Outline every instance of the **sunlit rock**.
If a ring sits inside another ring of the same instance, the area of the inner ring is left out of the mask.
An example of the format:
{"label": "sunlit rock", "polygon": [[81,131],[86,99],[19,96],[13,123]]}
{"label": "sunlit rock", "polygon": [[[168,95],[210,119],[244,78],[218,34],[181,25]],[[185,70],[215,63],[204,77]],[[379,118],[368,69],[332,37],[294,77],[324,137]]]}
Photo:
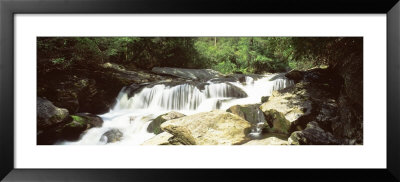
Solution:
{"label": "sunlit rock", "polygon": [[171,145],[170,141],[169,141],[173,136],[173,135],[167,132],[163,132],[146,141],[141,145]]}
{"label": "sunlit rock", "polygon": [[263,137],[266,137],[261,139],[252,140],[243,144],[244,145],[288,145],[288,137],[286,135],[274,134],[269,134]]}
{"label": "sunlit rock", "polygon": [[154,119],[149,125],[147,129],[147,131],[151,133],[158,134],[162,132],[160,125],[166,121],[179,118],[186,116],[185,115],[178,112],[172,111],[165,114],[163,114]]}
{"label": "sunlit rock", "polygon": [[205,112],[183,117],[181,118],[167,121],[161,125],[161,129],[173,135],[173,138],[183,144],[188,145],[231,145],[238,144],[242,143],[247,140],[246,136],[250,131],[251,124],[240,117],[236,115],[218,110],[215,110],[210,112]]}

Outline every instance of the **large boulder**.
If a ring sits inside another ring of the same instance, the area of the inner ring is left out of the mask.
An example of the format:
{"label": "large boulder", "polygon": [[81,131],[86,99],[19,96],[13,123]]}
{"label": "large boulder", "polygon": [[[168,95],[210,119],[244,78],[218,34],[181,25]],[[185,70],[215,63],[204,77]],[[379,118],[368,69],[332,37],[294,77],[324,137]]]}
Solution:
{"label": "large boulder", "polygon": [[226,111],[237,115],[241,117],[252,124],[253,126],[260,122],[265,123],[266,121],[263,112],[259,109],[260,105],[261,104],[250,104],[246,105],[236,105],[232,106],[228,109]]}
{"label": "large boulder", "polygon": [[38,75],[38,95],[46,97],[56,105],[68,109],[69,113],[86,112],[97,114],[107,112],[114,103],[119,91],[124,85],[120,84],[114,79],[100,71],[79,70],[75,70],[70,72],[60,72],[48,73],[44,75]]}
{"label": "large boulder", "polygon": [[304,73],[301,71],[296,70],[292,70],[285,74],[285,77],[288,77],[286,78],[291,79],[295,81],[296,82],[298,82],[303,79]]}
{"label": "large boulder", "polygon": [[273,132],[271,133],[276,133],[289,134],[291,126],[291,122],[287,120],[284,114],[277,111],[273,109],[269,109],[271,110],[267,110],[263,113],[266,115],[266,119],[270,125],[271,127],[264,128],[264,131],[269,132],[267,133]]}
{"label": "large boulder", "polygon": [[289,144],[294,145],[335,145],[344,144],[343,141],[337,138],[331,133],[326,131],[319,127],[318,123],[314,121],[308,123],[306,129],[299,131],[293,132],[288,140]]}
{"label": "large boulder", "polygon": [[166,113],[159,116],[154,119],[148,126],[147,130],[149,133],[160,134],[162,131],[160,127],[160,125],[166,121],[179,118],[186,116],[185,115],[178,112],[172,111],[167,113]]}
{"label": "large boulder", "polygon": [[244,145],[288,145],[288,137],[286,135],[272,134],[267,134],[265,137],[265,138],[260,139],[252,140],[248,142],[243,144]]}
{"label": "large boulder", "polygon": [[104,121],[103,122],[102,118],[96,115],[89,113],[77,113],[73,115],[77,116],[83,118],[83,119],[89,127],[89,128],[96,127],[100,127],[102,126]]}
{"label": "large boulder", "polygon": [[217,78],[223,76],[222,74],[218,72],[211,69],[188,69],[180,68],[160,67],[154,67],[152,70],[152,72],[159,74],[163,74],[170,75],[183,78],[197,80],[208,80],[213,78]]}
{"label": "large boulder", "polygon": [[142,144],[140,145],[171,145],[170,140],[173,136],[173,135],[167,132],[163,132],[146,141]]}
{"label": "large boulder", "polygon": [[106,132],[101,136],[100,141],[104,142],[105,143],[113,143],[121,140],[123,136],[123,134],[120,130],[116,129],[111,129]]}
{"label": "large boulder", "polygon": [[53,144],[58,141],[65,140],[73,141],[78,139],[84,132],[91,128],[96,127],[101,127],[104,121],[99,117],[95,115],[88,113],[79,113],[72,115],[68,115],[68,111],[65,109],[58,108],[53,105],[49,101],[44,99],[38,98],[38,102],[37,115],[38,119],[37,123],[38,127],[37,136],[37,144],[44,145]]}
{"label": "large boulder", "polygon": [[308,121],[309,121],[307,117],[311,114],[312,108],[312,99],[309,92],[303,84],[304,83],[299,83],[294,86],[296,87],[286,89],[279,91],[273,91],[272,96],[269,97],[268,101],[262,104],[260,108],[264,113],[267,121],[271,128],[271,129],[266,128],[265,131],[268,132],[274,132],[286,134],[290,134],[294,130],[300,129],[304,129]]}
{"label": "large boulder", "polygon": [[99,117],[98,116],[87,113],[78,113],[74,115],[69,115],[72,119],[72,121],[66,124],[61,127],[61,134],[63,139],[67,140],[71,140],[71,141],[79,139],[80,136],[89,129],[95,127],[101,127],[103,123],[103,120]]}
{"label": "large boulder", "polygon": [[53,103],[46,99],[41,98],[37,96],[37,125],[38,133],[39,133],[44,129],[52,127],[56,125],[65,121],[69,114],[68,110],[67,109],[59,108],[53,105]]}
{"label": "large boulder", "polygon": [[38,72],[38,84],[37,91],[38,97],[44,97],[53,102],[55,106],[68,109],[69,113],[72,114],[80,112],[87,112],[95,114],[99,114],[107,112],[115,104],[115,99],[122,88],[127,86],[133,91],[129,93],[134,93],[135,90],[133,84],[143,85],[140,84],[151,82],[165,80],[167,77],[154,74],[148,71],[140,70],[132,71],[114,63],[103,63],[105,64],[97,65],[73,67],[63,70],[54,69],[49,71],[44,71]]}
{"label": "large boulder", "polygon": [[213,111],[200,113],[172,120],[167,121],[161,124],[161,129],[173,135],[173,141],[178,142],[185,145],[232,145],[239,144],[243,143],[248,140],[247,135],[250,131],[251,126],[249,122],[234,114],[218,110]]}
{"label": "large boulder", "polygon": [[312,107],[312,103],[310,98],[310,94],[304,89],[296,90],[298,89],[294,89],[284,92],[274,91],[272,95],[267,102],[262,104],[259,108],[268,116],[269,112],[266,111],[271,110],[275,110],[283,114],[288,121],[293,122],[300,118],[301,116],[305,115],[310,114]]}

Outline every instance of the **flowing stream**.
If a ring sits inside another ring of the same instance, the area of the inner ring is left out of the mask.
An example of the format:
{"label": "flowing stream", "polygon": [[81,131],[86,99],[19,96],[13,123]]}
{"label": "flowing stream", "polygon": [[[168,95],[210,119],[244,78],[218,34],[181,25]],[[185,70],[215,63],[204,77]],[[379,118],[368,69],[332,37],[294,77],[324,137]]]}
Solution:
{"label": "flowing stream", "polygon": [[[260,79],[254,79],[247,75],[244,82],[218,82],[211,80],[200,86],[188,83],[171,86],[167,84],[159,84],[143,88],[129,98],[127,89],[122,89],[116,99],[116,104],[109,112],[99,116],[104,120],[103,126],[99,128],[95,128],[89,129],[77,142],[64,142],[61,144],[80,144],[89,145],[106,144],[102,135],[112,129],[117,129],[123,133],[121,141],[110,143],[106,143],[109,145],[140,145],[145,141],[155,136],[155,134],[147,132],[147,128],[153,119],[162,114],[172,111],[176,111],[184,114],[189,115],[201,112],[205,112],[217,109],[225,110],[234,105],[261,103],[261,96],[270,96],[273,90],[278,90],[293,85],[293,81],[286,79],[283,77],[271,80],[277,74],[263,75]],[[264,121],[260,119],[259,123],[252,130],[252,135],[258,135],[261,131],[260,126]]]}

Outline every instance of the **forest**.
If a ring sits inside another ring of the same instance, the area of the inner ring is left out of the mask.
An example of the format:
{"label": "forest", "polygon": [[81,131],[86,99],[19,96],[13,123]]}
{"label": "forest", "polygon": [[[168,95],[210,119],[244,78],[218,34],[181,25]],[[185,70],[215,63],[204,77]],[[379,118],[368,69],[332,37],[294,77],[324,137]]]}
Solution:
{"label": "forest", "polygon": [[38,63],[39,68],[58,69],[67,69],[74,66],[91,66],[107,62],[113,62],[123,65],[127,65],[142,69],[150,69],[154,67],[206,68],[210,68],[223,73],[265,73],[284,72],[293,69],[305,70],[317,66],[334,65],[341,62],[346,55],[359,52],[359,46],[363,38],[345,37],[328,37],[324,38],[302,37],[184,37],[180,38],[174,37],[73,37],[39,37],[37,45]]}
{"label": "forest", "polygon": [[363,145],[363,37],[358,37],[37,37],[37,145],[215,145]]}

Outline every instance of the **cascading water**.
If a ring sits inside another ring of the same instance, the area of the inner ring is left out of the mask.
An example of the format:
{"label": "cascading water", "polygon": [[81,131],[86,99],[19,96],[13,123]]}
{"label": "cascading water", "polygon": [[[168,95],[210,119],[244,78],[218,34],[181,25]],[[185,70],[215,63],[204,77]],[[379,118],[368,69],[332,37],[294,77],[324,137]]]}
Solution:
{"label": "cascading water", "polygon": [[264,115],[261,110],[257,110],[257,122],[254,127],[253,126],[249,135],[253,138],[259,138],[262,132],[262,128],[263,129],[266,122],[265,117],[264,119]]}
{"label": "cascading water", "polygon": [[[267,75],[256,80],[246,75],[244,83],[236,82],[230,82],[214,83],[211,81],[206,82],[203,88],[189,83],[171,86],[164,84],[160,84],[144,88],[129,98],[126,90],[122,89],[117,98],[115,106],[107,113],[99,116],[104,120],[103,127],[90,129],[76,142],[64,142],[61,144],[104,144],[113,145],[126,144],[139,145],[155,135],[147,132],[147,127],[155,117],[170,111],[176,111],[188,115],[201,112],[206,112],[215,109],[225,110],[234,105],[241,104],[249,104],[260,103],[261,96],[270,96],[272,91],[282,89],[294,84],[293,81],[284,78],[280,78],[269,81],[274,75]],[[108,131],[115,129],[123,134],[121,140],[117,142],[111,143],[106,142],[103,135]],[[261,127],[266,121],[262,119],[260,119],[249,135],[258,136],[261,132]]]}

